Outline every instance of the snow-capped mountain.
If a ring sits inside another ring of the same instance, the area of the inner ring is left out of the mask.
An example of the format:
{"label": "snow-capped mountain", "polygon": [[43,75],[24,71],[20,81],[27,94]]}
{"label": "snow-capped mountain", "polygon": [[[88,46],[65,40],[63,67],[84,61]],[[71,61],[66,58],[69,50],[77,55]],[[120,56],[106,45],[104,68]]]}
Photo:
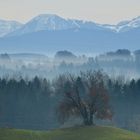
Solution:
{"label": "snow-capped mountain", "polygon": [[119,23],[116,25],[100,25],[108,29],[110,29],[117,32],[123,32],[128,31],[135,28],[139,28],[140,26],[140,16],[138,17],[128,21],[123,21]]}
{"label": "snow-capped mountain", "polygon": [[100,30],[112,32],[118,32],[116,33],[125,32],[135,28],[139,28],[140,26],[140,17],[135,18],[129,21],[123,21],[117,24],[118,25],[100,24],[91,21],[87,21],[72,19],[66,19],[54,14],[41,14],[32,19],[28,22],[25,24],[21,24],[17,22],[13,21],[10,21],[8,22],[0,20],[0,37],[19,36],[24,34],[33,33],[40,31],[53,31],[66,30],[73,29],[77,31],[77,30],[81,29],[96,30]]}
{"label": "snow-capped mountain", "polygon": [[0,20],[0,37],[2,37],[10,33],[11,32],[12,32],[20,28],[22,25],[21,23],[14,21],[10,21]]}
{"label": "snow-capped mountain", "polygon": [[44,30],[53,31],[61,30],[74,29],[103,29],[105,28],[100,26],[100,25],[93,22],[80,20],[70,19],[65,19],[56,15],[52,14],[42,14],[34,18],[28,22],[24,25],[23,26],[23,27],[18,30],[15,31],[8,35],[12,36],[25,34],[35,32]]}
{"label": "snow-capped mountain", "polygon": [[44,14],[42,14],[34,18],[25,24],[23,27],[16,31],[10,34],[11,35],[21,35],[23,34],[35,32],[45,30],[62,30],[70,28],[78,28],[78,25],[74,22],[71,23],[69,20],[66,20],[56,15]]}
{"label": "snow-capped mountain", "polygon": [[0,39],[0,45],[1,51],[6,52],[14,52],[19,53],[28,52],[33,53],[44,52],[53,53],[57,51],[64,50],[68,50],[74,52],[98,52],[111,51],[116,50],[122,48],[126,49],[135,50],[139,49],[140,43],[140,16],[130,21],[125,21],[120,23],[116,25],[108,25],[98,24],[93,22],[89,22],[80,20],[70,19],[65,19],[60,17],[56,15],[49,15],[43,14],[45,15],[40,15],[34,18],[27,23],[23,25],[18,29],[10,33],[4,37]]}

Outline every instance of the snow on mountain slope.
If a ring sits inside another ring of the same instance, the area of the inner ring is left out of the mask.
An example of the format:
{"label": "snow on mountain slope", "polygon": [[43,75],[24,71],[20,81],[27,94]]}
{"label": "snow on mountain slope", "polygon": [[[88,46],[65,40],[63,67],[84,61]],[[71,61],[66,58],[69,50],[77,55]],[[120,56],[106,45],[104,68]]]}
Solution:
{"label": "snow on mountain slope", "polygon": [[123,21],[117,24],[118,25],[101,24],[95,23],[91,21],[87,21],[71,19],[65,19],[54,14],[42,14],[40,15],[35,17],[25,24],[23,25],[17,22],[4,22],[0,21],[0,37],[5,36],[3,35],[10,36],[19,36],[25,34],[32,33],[40,31],[45,31],[43,30],[49,31],[53,31],[64,30],[73,29],[77,30],[81,29],[98,30],[108,31],[120,33],[121,32],[129,31],[129,30],[140,27],[140,17],[135,18],[129,21]]}
{"label": "snow on mountain slope", "polygon": [[117,32],[123,32],[128,31],[132,29],[140,27],[140,16],[138,17],[128,21],[123,21],[119,23],[116,25],[106,25],[108,24],[104,25],[100,25],[108,29],[110,29]]}
{"label": "snow on mountain slope", "polygon": [[103,29],[105,28],[101,27],[97,24],[93,22],[89,22],[80,20],[66,19],[60,17],[56,15],[50,14],[42,14],[34,18],[27,23],[21,28],[10,34],[8,35],[13,36],[19,35],[35,32],[45,30],[50,30],[48,31],[52,30],[54,31],[59,30],[76,29],[86,28],[87,29]]}
{"label": "snow on mountain slope", "polygon": [[12,32],[20,28],[22,25],[21,23],[14,21],[10,21],[0,20],[0,37],[2,37],[10,33],[11,32]]}
{"label": "snow on mountain slope", "polygon": [[60,17],[56,15],[39,15],[31,20],[27,23],[15,31],[3,38],[0,38],[0,45],[1,51],[6,52],[17,52],[21,53],[26,52],[30,53],[34,52],[36,53],[44,51],[50,53],[55,52],[61,50],[68,50],[74,52],[78,51],[83,52],[102,52],[120,49],[121,48],[133,50],[139,49],[140,39],[140,17],[134,19],[130,21],[125,21],[120,23],[116,25],[107,25],[97,24],[93,22],[88,22],[80,20],[66,19]]}
{"label": "snow on mountain slope", "polygon": [[133,19],[129,21],[123,22],[121,22],[117,25],[119,26],[121,30],[120,29],[121,33],[123,31],[127,31],[131,29],[140,27],[140,16],[138,17]]}

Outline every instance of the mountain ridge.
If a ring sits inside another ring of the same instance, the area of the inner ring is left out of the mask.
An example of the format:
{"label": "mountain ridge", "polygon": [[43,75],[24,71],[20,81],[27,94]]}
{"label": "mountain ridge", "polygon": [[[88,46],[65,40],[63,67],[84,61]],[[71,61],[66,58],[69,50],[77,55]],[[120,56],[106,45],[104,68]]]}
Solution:
{"label": "mountain ridge", "polygon": [[140,16],[139,16],[135,18],[134,18],[131,20],[122,21],[115,25],[108,25],[110,24],[103,25],[107,28],[109,28],[115,30],[117,32],[123,32],[131,30],[131,29],[140,27]]}
{"label": "mountain ridge", "polygon": [[[105,27],[108,25],[103,25],[96,23],[79,20],[64,19],[58,16],[54,15],[41,15],[34,18],[20,28],[9,34],[1,38],[0,39],[0,44],[1,52],[14,53],[21,53],[25,52],[32,53],[53,53],[62,50],[66,50],[78,53],[100,53],[108,51],[113,51],[119,49],[128,49],[132,51],[134,50],[138,50],[140,45],[140,27],[139,25],[140,17],[136,18],[131,21],[122,22],[115,26]],[[121,28],[121,30],[117,31],[114,29],[118,29]]]}
{"label": "mountain ridge", "polygon": [[[82,29],[99,30],[107,30],[118,33],[128,31],[134,28],[140,27],[140,16],[132,19],[133,20],[119,22],[119,23],[115,25],[105,24],[101,24],[91,21],[79,20],[75,19],[63,18],[55,14],[41,14],[33,18],[26,23],[24,24],[20,24],[20,27],[15,28],[14,30],[10,30],[9,32],[6,32],[2,34],[0,34],[0,37],[15,36],[26,34],[30,33],[35,32],[46,30],[50,31],[51,30],[55,31],[56,30],[60,30],[77,29]],[[1,29],[0,31],[1,33]]]}
{"label": "mountain ridge", "polygon": [[46,30],[51,31],[63,30],[74,29],[82,29],[80,28],[85,29],[83,28],[88,29],[102,29],[100,28],[105,29],[103,28],[99,25],[93,22],[80,20],[74,19],[66,19],[54,14],[42,14],[40,15],[39,15],[33,18],[19,29],[9,34],[8,36],[13,36],[26,34],[34,32]]}
{"label": "mountain ridge", "polygon": [[23,24],[19,22],[12,20],[4,20],[0,19],[0,37],[2,37],[10,33],[11,32],[12,32],[20,28]]}

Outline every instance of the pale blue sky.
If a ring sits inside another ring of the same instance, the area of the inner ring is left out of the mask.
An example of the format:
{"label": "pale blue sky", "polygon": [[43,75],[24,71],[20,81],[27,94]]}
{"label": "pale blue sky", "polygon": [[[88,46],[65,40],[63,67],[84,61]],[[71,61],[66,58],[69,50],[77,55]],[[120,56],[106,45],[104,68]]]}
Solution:
{"label": "pale blue sky", "polygon": [[43,13],[48,13],[57,14],[63,17],[68,18],[75,18],[89,20],[95,21],[101,23],[108,23],[113,24],[117,23],[122,20],[125,20],[140,16],[140,0],[0,0],[0,19],[13,19],[17,20],[21,22],[25,22],[37,15]]}

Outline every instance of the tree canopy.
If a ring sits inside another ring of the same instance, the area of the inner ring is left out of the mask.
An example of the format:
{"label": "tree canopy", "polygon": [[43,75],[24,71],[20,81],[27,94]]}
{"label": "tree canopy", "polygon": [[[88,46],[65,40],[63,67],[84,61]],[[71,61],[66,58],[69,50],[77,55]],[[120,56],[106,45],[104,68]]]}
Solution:
{"label": "tree canopy", "polygon": [[[58,85],[63,89],[61,91],[64,97],[60,103],[58,110],[59,117],[60,121],[64,122],[65,121],[71,116],[78,116],[82,118],[85,125],[93,125],[93,118],[95,117],[101,119],[111,119],[112,117],[111,109],[109,103],[109,98],[107,89],[105,85],[104,80],[105,77],[103,73],[99,71],[97,72],[93,71],[95,72],[80,73],[82,74],[80,76],[76,77],[72,75],[68,75],[62,78],[61,76],[61,80],[63,81],[63,87],[62,85]],[[60,82],[60,78],[59,81]]]}

